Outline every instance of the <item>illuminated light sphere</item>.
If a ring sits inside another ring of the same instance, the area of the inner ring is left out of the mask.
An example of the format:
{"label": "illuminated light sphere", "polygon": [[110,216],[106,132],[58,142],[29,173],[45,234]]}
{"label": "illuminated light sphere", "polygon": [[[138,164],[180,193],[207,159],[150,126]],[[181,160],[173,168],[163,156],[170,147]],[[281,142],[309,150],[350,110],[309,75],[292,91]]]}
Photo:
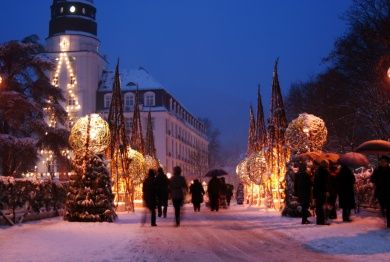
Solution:
{"label": "illuminated light sphere", "polygon": [[286,130],[285,135],[286,140],[287,144],[294,153],[303,153],[313,151],[321,151],[327,139],[327,129],[325,123],[322,119],[311,114],[305,113],[301,114],[295,119],[290,122]]}
{"label": "illuminated light sphere", "polygon": [[[108,123],[97,114],[91,114],[77,120],[71,130],[69,141],[70,145],[76,154],[82,154],[87,151],[96,154],[101,153],[107,148],[110,143],[110,134],[109,127]],[[89,138],[88,149],[87,146],[87,140],[89,134]]]}
{"label": "illuminated light sphere", "polygon": [[249,173],[249,169],[247,163],[247,158],[246,158],[239,162],[239,163],[236,168],[236,172],[240,180],[245,184],[250,184],[250,179],[248,173]]}
{"label": "illuminated light sphere", "polygon": [[73,13],[76,11],[76,7],[75,6],[71,6],[69,10],[72,14]]}
{"label": "illuminated light sphere", "polygon": [[146,155],[145,158],[145,165],[147,172],[150,169],[157,170],[160,166],[160,164],[158,160],[148,155]]}
{"label": "illuminated light sphere", "polygon": [[266,157],[264,151],[259,151],[261,152],[255,152],[248,156],[247,161],[248,176],[250,180],[251,181],[255,184],[259,185],[262,184],[263,180],[269,176],[268,165],[266,159]]}
{"label": "illuminated light sphere", "polygon": [[390,80],[390,66],[387,71],[387,76]]}
{"label": "illuminated light sphere", "polygon": [[129,170],[129,175],[135,185],[138,185],[142,183],[146,176],[146,166],[145,159],[141,153],[135,150],[130,147],[129,146],[127,150],[129,161],[130,159]]}

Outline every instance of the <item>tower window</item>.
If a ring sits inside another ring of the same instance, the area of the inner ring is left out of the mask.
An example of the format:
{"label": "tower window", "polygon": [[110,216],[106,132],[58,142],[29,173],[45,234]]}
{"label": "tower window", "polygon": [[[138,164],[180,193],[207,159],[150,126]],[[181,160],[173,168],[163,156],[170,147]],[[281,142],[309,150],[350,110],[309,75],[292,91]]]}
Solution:
{"label": "tower window", "polygon": [[68,104],[69,106],[73,106],[76,105],[76,102],[74,98],[73,97],[68,99]]}
{"label": "tower window", "polygon": [[61,15],[64,11],[64,7],[61,7],[60,10]]}
{"label": "tower window", "polygon": [[71,6],[69,10],[71,13],[75,13],[76,11],[76,7],[75,6]]}
{"label": "tower window", "polygon": [[82,8],[82,12],[85,16],[86,12],[85,8]]}

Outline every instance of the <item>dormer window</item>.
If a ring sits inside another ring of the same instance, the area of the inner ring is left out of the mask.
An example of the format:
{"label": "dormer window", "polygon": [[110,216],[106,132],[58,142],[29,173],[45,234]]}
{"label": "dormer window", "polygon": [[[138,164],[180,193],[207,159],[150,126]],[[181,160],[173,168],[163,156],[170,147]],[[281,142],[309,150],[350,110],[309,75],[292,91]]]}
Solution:
{"label": "dormer window", "polygon": [[146,92],[144,95],[144,106],[155,106],[155,93],[153,92]]}
{"label": "dormer window", "polygon": [[131,111],[131,110],[134,106],[134,95],[131,93],[126,93],[124,96],[124,110],[127,111]]}
{"label": "dormer window", "polygon": [[107,93],[109,94],[105,94],[104,97],[104,108],[110,108],[112,95],[111,93]]}

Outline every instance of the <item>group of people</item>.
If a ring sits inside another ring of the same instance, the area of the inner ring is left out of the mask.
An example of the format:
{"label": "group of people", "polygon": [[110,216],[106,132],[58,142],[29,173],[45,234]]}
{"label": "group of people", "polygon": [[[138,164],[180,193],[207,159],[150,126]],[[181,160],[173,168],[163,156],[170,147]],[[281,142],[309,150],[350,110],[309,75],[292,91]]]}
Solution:
{"label": "group of people", "polygon": [[[337,218],[336,205],[337,197],[338,199],[338,205],[342,210],[342,220],[345,222],[351,222],[351,210],[355,208],[355,190],[354,192],[355,176],[351,168],[343,164],[323,161],[319,164],[308,165],[304,162],[294,163],[292,170],[295,170],[294,190],[300,204],[302,217],[302,224],[310,224],[308,217],[310,216],[309,207],[314,201],[316,218],[316,224],[321,225],[330,225],[329,220]],[[375,186],[375,195],[380,205],[382,213],[387,219],[387,227],[390,227],[390,159],[386,156],[382,156],[379,160],[379,165],[374,171],[371,177],[371,181]]]}
{"label": "group of people", "polygon": [[144,180],[142,189],[143,193],[143,199],[145,207],[149,209],[151,216],[151,226],[157,226],[156,221],[156,207],[158,211],[158,217],[164,216],[162,217],[166,218],[167,216],[168,198],[171,194],[172,201],[175,211],[175,220],[176,226],[180,226],[180,209],[184,202],[185,195],[188,189],[186,180],[181,174],[181,168],[177,166],[173,168],[173,175],[169,180],[162,168],[157,169],[157,175],[154,169],[150,169],[148,172],[148,177]]}
{"label": "group of people", "polygon": [[313,198],[314,200],[316,219],[316,224],[321,225],[330,225],[329,220],[337,218],[336,205],[337,196],[339,200],[339,207],[342,208],[342,218],[344,222],[351,222],[351,211],[355,206],[354,187],[355,181],[355,177],[351,169],[347,166],[342,164],[324,161],[319,164],[308,165],[304,162],[300,162],[295,164],[296,171],[294,184],[295,188],[295,194],[298,198],[301,208],[302,220],[302,224],[308,224],[312,223],[307,219],[310,215],[309,208]]}
{"label": "group of people", "polygon": [[[158,217],[167,217],[167,209],[169,196],[171,197],[175,212],[175,220],[176,226],[180,226],[180,220],[181,208],[184,202],[188,190],[191,195],[191,201],[195,212],[200,212],[201,205],[204,201],[204,196],[206,193],[201,182],[197,179],[193,180],[193,181],[189,188],[185,179],[181,174],[181,168],[177,165],[173,170],[173,176],[169,179],[161,167],[157,171],[150,169],[146,178],[143,183],[143,196],[144,206],[150,211],[151,217],[151,226],[157,226],[156,221],[156,208]],[[227,208],[230,204],[233,193],[233,185],[227,184],[224,178],[220,178],[215,176],[210,179],[207,192],[209,199],[209,205],[212,211],[218,211],[220,206]]]}
{"label": "group of people", "polygon": [[226,208],[230,205],[231,199],[233,195],[233,189],[234,189],[233,185],[229,184],[226,183],[224,177],[218,178],[217,176],[213,176],[210,180],[207,188],[209,200],[209,204],[211,211],[216,211],[217,213],[220,207]]}

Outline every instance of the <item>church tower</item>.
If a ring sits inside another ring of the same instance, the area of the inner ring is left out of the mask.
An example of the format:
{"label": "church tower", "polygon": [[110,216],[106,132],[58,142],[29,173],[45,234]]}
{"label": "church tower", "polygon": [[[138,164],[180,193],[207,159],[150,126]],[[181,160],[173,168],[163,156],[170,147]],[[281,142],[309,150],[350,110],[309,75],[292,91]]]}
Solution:
{"label": "church tower", "polygon": [[49,34],[46,48],[47,54],[55,58],[56,66],[52,75],[52,84],[62,89],[66,100],[64,107],[68,113],[69,121],[69,125],[72,126],[77,118],[87,114],[96,112],[96,93],[103,71],[106,67],[106,61],[99,52],[100,41],[98,40],[97,33],[96,10],[93,0],[53,0],[51,7],[51,18],[49,26]]}

